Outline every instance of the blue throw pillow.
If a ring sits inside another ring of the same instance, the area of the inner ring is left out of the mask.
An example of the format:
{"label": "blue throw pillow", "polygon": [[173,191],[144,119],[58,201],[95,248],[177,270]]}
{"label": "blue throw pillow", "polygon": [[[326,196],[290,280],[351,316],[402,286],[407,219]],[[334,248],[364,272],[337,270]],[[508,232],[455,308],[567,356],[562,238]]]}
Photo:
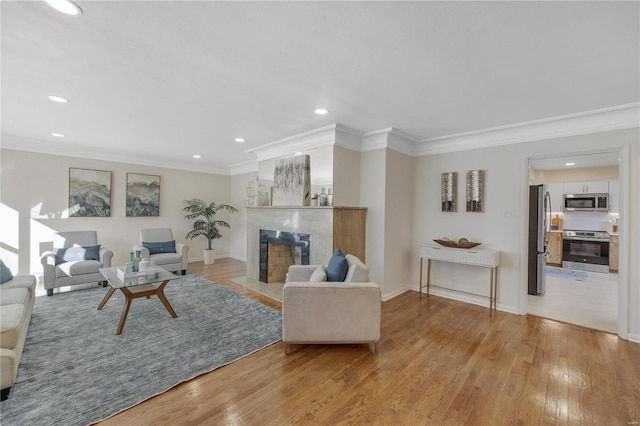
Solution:
{"label": "blue throw pillow", "polygon": [[6,266],[2,260],[0,260],[0,284],[2,284],[13,279],[13,276],[9,268]]}
{"label": "blue throw pillow", "polygon": [[94,246],[80,247],[58,248],[54,248],[54,252],[56,259],[56,265],[62,263],[71,261],[94,260],[100,260],[99,253],[100,249],[100,245],[96,245]]}
{"label": "blue throw pillow", "polygon": [[175,240],[164,242],[142,242],[143,246],[148,249],[150,254],[169,253],[176,253],[175,244]]}
{"label": "blue throw pillow", "polygon": [[328,265],[326,269],[327,281],[336,282],[343,282],[346,276],[348,269],[348,263],[345,256],[342,251],[338,248],[333,254],[329,261]]}

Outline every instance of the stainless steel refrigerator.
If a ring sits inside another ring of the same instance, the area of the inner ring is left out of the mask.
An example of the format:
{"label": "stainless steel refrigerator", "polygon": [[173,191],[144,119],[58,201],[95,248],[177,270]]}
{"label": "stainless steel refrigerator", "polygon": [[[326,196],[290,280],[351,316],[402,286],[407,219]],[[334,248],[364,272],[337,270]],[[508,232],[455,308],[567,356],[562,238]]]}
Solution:
{"label": "stainless steel refrigerator", "polygon": [[528,245],[528,294],[542,296],[545,291],[545,274],[546,260],[549,255],[547,251],[549,233],[550,229],[551,213],[550,196],[546,189],[545,185],[530,185],[529,190],[529,222]]}

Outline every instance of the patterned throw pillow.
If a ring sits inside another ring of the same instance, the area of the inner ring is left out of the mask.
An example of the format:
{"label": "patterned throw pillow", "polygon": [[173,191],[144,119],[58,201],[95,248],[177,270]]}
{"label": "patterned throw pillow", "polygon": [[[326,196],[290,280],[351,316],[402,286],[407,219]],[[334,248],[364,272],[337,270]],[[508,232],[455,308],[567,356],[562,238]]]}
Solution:
{"label": "patterned throw pillow", "polygon": [[99,253],[101,245],[96,245],[92,246],[80,247],[78,246],[66,248],[54,248],[54,252],[56,259],[56,265],[66,262],[72,261],[95,260],[100,261]]}
{"label": "patterned throw pillow", "polygon": [[142,242],[143,246],[148,249],[150,254],[169,253],[176,253],[175,244],[175,240],[164,242]]}
{"label": "patterned throw pillow", "polygon": [[346,276],[348,268],[348,263],[345,256],[339,247],[333,254],[329,261],[328,265],[326,269],[327,277],[327,281],[334,282],[343,282]]}

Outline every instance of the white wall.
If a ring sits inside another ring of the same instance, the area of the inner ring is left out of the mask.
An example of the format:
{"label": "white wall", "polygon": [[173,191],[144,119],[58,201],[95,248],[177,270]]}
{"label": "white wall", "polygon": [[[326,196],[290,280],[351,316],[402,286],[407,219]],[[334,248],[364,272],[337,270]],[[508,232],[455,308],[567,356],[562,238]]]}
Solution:
{"label": "white wall", "polygon": [[414,186],[414,165],[415,159],[392,150],[386,150],[385,212],[384,267],[384,282],[383,293],[387,298],[402,292],[411,281],[411,256],[414,252],[412,244],[412,228],[406,225],[413,222]]}
{"label": "white wall", "polygon": [[[226,176],[128,164],[2,149],[1,167],[0,228],[1,256],[14,272],[39,274],[42,270],[39,258],[41,252],[52,248],[53,233],[58,231],[81,230],[97,230],[100,243],[114,252],[113,265],[124,264],[133,245],[139,241],[139,229],[151,227],[171,227],[176,240],[190,245],[189,257],[191,261],[202,259],[202,249],[207,244],[204,238],[186,241],[185,237],[192,223],[184,218],[181,201],[195,197],[210,201],[230,203],[230,178]],[[112,171],[111,192],[111,216],[95,218],[79,217],[64,218],[64,213],[68,207],[69,167]],[[160,176],[160,217],[126,217],[126,175],[130,172]],[[230,232],[223,229],[223,238],[213,242],[218,257],[228,257]],[[225,211],[219,218],[230,221],[229,214]]]}
{"label": "white wall", "polygon": [[360,197],[360,206],[368,208],[367,213],[366,256],[365,263],[369,266],[371,274],[382,287],[383,298],[385,293],[385,225],[386,155],[385,148],[362,153],[360,163],[361,182]]}
{"label": "white wall", "polygon": [[345,206],[354,207],[359,206],[360,198],[360,153],[338,146],[334,146],[333,161],[333,170],[334,206]]}
{"label": "white wall", "polygon": [[249,181],[255,181],[257,176],[257,171],[233,176],[230,179],[230,195],[232,205],[238,208],[239,212],[234,215],[231,222],[230,257],[243,261],[247,261],[246,252],[247,207],[243,204],[247,198],[247,189]]}

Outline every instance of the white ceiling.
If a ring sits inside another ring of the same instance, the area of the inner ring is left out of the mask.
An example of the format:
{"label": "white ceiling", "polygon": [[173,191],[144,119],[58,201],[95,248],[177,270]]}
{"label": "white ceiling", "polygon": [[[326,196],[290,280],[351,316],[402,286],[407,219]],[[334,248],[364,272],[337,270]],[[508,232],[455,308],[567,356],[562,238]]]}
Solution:
{"label": "white ceiling", "polygon": [[[85,13],[75,18],[58,13],[42,1],[1,1],[1,71],[2,143],[6,146],[36,146],[45,151],[72,150],[82,156],[108,158],[127,156],[134,162],[168,164],[218,172],[256,158],[245,150],[335,123],[363,133],[393,127],[421,142],[444,136],[638,102],[640,98],[640,2],[283,2],[77,1]],[[53,94],[69,98],[69,104],[57,104],[46,99]],[[329,114],[317,117],[313,112],[316,107],[327,107]],[[52,131],[64,134],[64,139],[51,137]],[[243,145],[233,142],[236,136],[247,140]]]}

